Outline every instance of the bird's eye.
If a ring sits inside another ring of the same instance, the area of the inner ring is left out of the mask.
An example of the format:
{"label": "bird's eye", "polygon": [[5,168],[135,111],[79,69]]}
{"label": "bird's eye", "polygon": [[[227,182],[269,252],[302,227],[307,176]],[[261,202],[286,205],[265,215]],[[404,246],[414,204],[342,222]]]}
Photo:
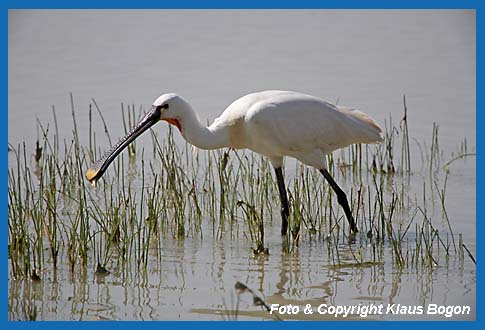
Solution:
{"label": "bird's eye", "polygon": [[169,105],[168,104],[165,104],[157,106],[157,110],[160,111],[162,109],[168,109]]}

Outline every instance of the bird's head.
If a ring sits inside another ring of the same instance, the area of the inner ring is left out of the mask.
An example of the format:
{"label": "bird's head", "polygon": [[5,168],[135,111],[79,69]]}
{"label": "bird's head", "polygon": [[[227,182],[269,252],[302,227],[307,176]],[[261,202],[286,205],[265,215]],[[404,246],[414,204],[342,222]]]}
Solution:
{"label": "bird's head", "polygon": [[92,166],[86,171],[86,177],[89,181],[94,182],[98,180],[104,173],[108,167],[121,151],[124,149],[140,135],[146,131],[159,121],[162,120],[166,121],[175,126],[182,132],[183,128],[182,124],[184,119],[188,114],[188,113],[193,111],[189,104],[181,97],[173,93],[160,95],[153,103],[151,108],[134,128],[114,146],[101,158]]}
{"label": "bird's head", "polygon": [[188,112],[192,112],[189,104],[181,97],[173,93],[168,94],[164,94],[158,97],[153,103],[151,112],[152,111],[156,113],[154,115],[159,117],[159,120],[163,120],[175,126],[182,132],[182,128],[181,123]]}

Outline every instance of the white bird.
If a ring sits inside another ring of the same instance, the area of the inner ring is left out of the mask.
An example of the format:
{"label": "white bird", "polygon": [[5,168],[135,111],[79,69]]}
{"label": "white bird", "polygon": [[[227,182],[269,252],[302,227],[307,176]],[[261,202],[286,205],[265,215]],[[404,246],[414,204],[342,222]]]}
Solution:
{"label": "white bird", "polygon": [[186,141],[201,149],[216,149],[226,147],[238,149],[248,149],[268,157],[275,170],[280,195],[282,223],[281,232],[284,236],[287,231],[289,211],[288,200],[282,170],[283,158],[287,156],[295,158],[307,165],[317,168],[322,174],[336,193],[338,202],[342,207],[353,232],[358,232],[345,194],[333,179],[327,170],[326,155],[337,149],[356,143],[377,143],[382,141],[380,126],[369,116],[360,111],[335,105],[316,97],[296,92],[275,90],[252,93],[235,100],[208,128],[201,123],[196,113],[188,102],[174,93],[163,94],[154,101],[151,109],[134,128],[87,171],[86,176],[88,180],[94,182],[100,178],[117,155],[137,137],[157,122],[163,120],[177,127]]}

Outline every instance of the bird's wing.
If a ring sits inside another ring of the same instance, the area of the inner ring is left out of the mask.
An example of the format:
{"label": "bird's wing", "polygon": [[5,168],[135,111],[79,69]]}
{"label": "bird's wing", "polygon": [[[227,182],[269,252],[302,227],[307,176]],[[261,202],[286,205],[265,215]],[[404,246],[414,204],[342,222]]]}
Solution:
{"label": "bird's wing", "polygon": [[247,113],[245,118],[250,132],[258,136],[259,140],[282,150],[299,152],[318,148],[328,152],[356,143],[369,143],[381,141],[380,127],[368,116],[359,111],[348,109],[342,110],[338,107],[319,98],[297,93],[271,98],[255,103]]}

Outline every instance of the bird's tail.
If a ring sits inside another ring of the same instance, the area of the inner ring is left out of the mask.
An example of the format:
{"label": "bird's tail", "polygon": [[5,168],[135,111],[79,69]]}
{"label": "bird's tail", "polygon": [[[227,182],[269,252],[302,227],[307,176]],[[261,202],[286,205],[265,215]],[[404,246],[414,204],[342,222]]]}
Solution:
{"label": "bird's tail", "polygon": [[356,125],[354,133],[357,133],[358,137],[360,143],[379,143],[383,141],[381,134],[383,129],[378,125],[376,121],[366,114],[356,109],[350,108],[339,107],[339,110],[353,120]]}

